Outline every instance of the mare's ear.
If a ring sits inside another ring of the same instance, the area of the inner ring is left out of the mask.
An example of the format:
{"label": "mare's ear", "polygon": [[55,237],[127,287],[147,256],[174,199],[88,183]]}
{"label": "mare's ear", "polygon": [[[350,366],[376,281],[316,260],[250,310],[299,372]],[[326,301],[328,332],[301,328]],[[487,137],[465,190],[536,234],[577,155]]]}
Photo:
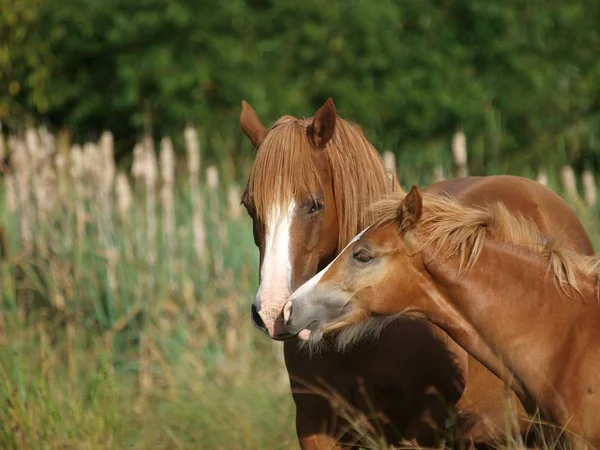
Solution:
{"label": "mare's ear", "polygon": [[314,146],[319,149],[323,149],[333,136],[337,117],[335,105],[332,99],[330,97],[321,108],[315,113],[313,121],[307,128],[307,136]]}
{"label": "mare's ear", "polygon": [[398,215],[400,223],[400,229],[404,232],[409,230],[415,226],[421,218],[422,212],[422,196],[417,186],[413,185],[410,191],[400,205]]}
{"label": "mare's ear", "polygon": [[242,130],[252,143],[256,150],[257,149],[267,133],[267,130],[263,127],[257,114],[253,108],[244,100],[242,100],[242,108],[240,116],[240,125]]}

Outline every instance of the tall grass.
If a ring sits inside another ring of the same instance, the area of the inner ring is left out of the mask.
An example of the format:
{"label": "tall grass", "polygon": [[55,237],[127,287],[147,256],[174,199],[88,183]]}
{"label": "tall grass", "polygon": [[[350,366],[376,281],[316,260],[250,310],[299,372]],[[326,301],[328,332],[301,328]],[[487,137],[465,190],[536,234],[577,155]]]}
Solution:
{"label": "tall grass", "polygon": [[[210,190],[196,172],[193,186],[185,176],[173,177],[174,167],[169,167],[169,142],[163,143],[162,179],[159,175],[153,147],[148,141],[141,143],[132,178],[115,170],[110,157],[110,136],[105,135],[99,146],[91,144],[62,153],[51,144],[13,140],[13,153],[23,164],[11,164],[13,171],[5,174],[0,202],[0,222],[5,231],[7,247],[0,266],[0,441],[3,448],[289,448],[295,445],[294,416],[283,364],[273,353],[271,343],[251,326],[248,310],[257,285],[257,257],[248,217],[229,204],[226,189],[213,180]],[[196,238],[205,232],[207,245],[196,245]],[[187,166],[186,161],[179,161],[179,173]]]}
{"label": "tall grass", "polygon": [[[230,162],[203,168],[196,130],[188,126],[184,133],[185,159],[175,161],[173,143],[168,137],[157,144],[147,137],[136,146],[130,174],[114,166],[111,134],[106,132],[99,142],[65,148],[44,130],[28,130],[24,139],[13,137],[1,142],[3,151],[10,151],[10,171],[3,169],[0,193],[0,227],[4,236],[0,266],[0,443],[2,448],[183,448],[272,449],[296,447],[293,407],[279,343],[274,344],[253,328],[249,318],[249,303],[256,291],[258,254],[253,242],[251,223],[239,204],[240,188]],[[405,187],[411,183],[426,184],[440,178],[442,173],[467,172],[464,134],[454,139],[454,171],[450,150],[437,146],[427,150],[432,158],[414,165],[400,157],[400,181]],[[593,179],[589,172],[584,179],[587,205],[575,193],[578,187],[568,186],[569,196],[595,242],[599,243]],[[557,172],[548,171],[545,182],[562,193]],[[393,155],[386,154],[386,167],[398,170]],[[230,180],[225,187],[219,180]]]}

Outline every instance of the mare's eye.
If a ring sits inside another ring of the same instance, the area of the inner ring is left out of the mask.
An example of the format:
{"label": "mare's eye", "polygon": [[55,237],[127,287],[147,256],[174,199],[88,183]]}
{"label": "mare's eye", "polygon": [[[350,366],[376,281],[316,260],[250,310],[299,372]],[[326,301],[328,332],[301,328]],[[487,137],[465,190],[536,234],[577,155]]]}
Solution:
{"label": "mare's eye", "polygon": [[354,259],[362,263],[366,263],[372,260],[374,258],[366,252],[364,251],[359,251],[353,255]]}
{"label": "mare's eye", "polygon": [[323,207],[323,205],[322,200],[318,200],[314,202],[313,202],[309,210],[309,214],[314,214],[320,211]]}

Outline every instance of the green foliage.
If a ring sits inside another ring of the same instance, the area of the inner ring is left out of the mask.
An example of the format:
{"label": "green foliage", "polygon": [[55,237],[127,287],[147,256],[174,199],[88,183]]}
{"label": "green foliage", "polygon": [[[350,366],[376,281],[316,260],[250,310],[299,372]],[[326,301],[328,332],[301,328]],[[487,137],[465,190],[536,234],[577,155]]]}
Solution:
{"label": "green foliage", "polygon": [[[326,4],[313,0],[203,0],[146,0],[142,2],[79,0],[2,0],[0,60],[1,64],[0,119],[18,129],[26,118],[45,121],[56,127],[68,127],[79,141],[97,135],[104,129],[112,129],[122,150],[127,152],[145,127],[151,127],[157,136],[179,133],[186,121],[195,121],[203,130],[207,156],[219,160],[224,153],[236,155],[245,150],[237,123],[241,98],[248,99],[268,122],[285,113],[308,116],[330,95],[335,99],[341,114],[358,122],[379,147],[391,148],[400,153],[425,146],[442,144],[461,126],[472,140],[487,144],[484,130],[491,114],[500,117],[505,137],[496,151],[483,144],[473,163],[483,174],[487,159],[497,158],[500,170],[512,170],[523,165],[577,163],[595,164],[600,151],[598,140],[600,100],[600,64],[595,55],[600,45],[600,4],[592,0],[509,1],[443,0],[396,1],[338,0]],[[233,136],[232,146],[221,148],[223,136]],[[567,139],[567,152],[557,151]]]}

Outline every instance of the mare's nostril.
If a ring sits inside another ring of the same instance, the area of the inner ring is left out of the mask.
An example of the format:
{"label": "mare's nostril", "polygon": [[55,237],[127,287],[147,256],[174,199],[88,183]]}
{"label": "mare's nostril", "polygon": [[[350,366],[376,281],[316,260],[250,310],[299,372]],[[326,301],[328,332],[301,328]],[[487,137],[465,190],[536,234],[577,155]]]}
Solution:
{"label": "mare's nostril", "polygon": [[266,331],[266,327],[262,319],[259,314],[257,309],[254,303],[251,306],[251,315],[252,321],[255,326],[262,331]]}

